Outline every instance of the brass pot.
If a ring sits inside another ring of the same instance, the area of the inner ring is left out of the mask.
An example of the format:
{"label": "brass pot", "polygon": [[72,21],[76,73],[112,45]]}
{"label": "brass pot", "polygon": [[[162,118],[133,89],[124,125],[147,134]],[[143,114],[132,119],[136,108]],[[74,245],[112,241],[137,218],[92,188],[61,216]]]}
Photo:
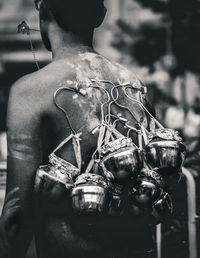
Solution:
{"label": "brass pot", "polygon": [[158,185],[152,180],[147,179],[149,178],[144,178],[140,183],[136,189],[134,189],[132,196],[133,203],[138,206],[147,207],[152,206],[161,195],[162,193],[162,189],[158,187]]}
{"label": "brass pot", "polygon": [[101,167],[106,178],[110,180],[113,180],[119,183],[136,176],[138,172],[142,166],[142,161],[141,161],[139,149],[135,146],[130,138],[122,138],[113,141],[103,147],[100,153],[101,153],[102,158],[100,164]]}
{"label": "brass pot", "polygon": [[48,165],[44,166],[40,166],[37,171],[35,180],[34,189],[37,194],[39,194],[40,198],[44,198],[49,200],[47,201],[58,201],[62,198],[68,196],[70,190],[73,186],[73,184],[67,183],[62,180],[52,173],[52,167],[51,165]]}
{"label": "brass pot", "polygon": [[179,132],[175,130],[166,128],[160,128],[152,132],[148,135],[149,141],[144,150],[145,157],[147,164],[149,164],[150,165],[152,169],[168,169],[168,173],[173,172],[171,173],[180,171],[181,167],[183,164],[185,158],[186,150],[185,146],[182,143],[182,139],[179,135]]}
{"label": "brass pot", "polygon": [[185,157],[186,150],[184,145],[180,142],[172,140],[163,140],[159,139],[151,142],[145,147],[145,157],[146,161],[151,167],[152,168],[159,168],[157,169],[169,168],[169,174],[171,170],[171,172],[178,171],[180,170],[183,164]]}
{"label": "brass pot", "polygon": [[104,188],[100,186],[90,185],[81,185],[73,188],[71,195],[72,197],[72,206],[74,211],[78,213],[91,213],[102,214],[104,210],[106,197],[107,194],[105,189]]}
{"label": "brass pot", "polygon": [[74,183],[74,179],[79,175],[80,175],[80,170],[76,167],[67,161],[59,157],[53,153],[53,154],[50,155],[49,158],[50,169],[48,173],[59,180],[66,184],[72,184]]}
{"label": "brass pot", "polygon": [[[101,176],[95,175],[94,174],[92,180],[87,176],[87,180],[80,180],[80,178],[76,178],[78,183],[75,183],[75,187],[71,190],[72,205],[74,212],[75,212],[81,215],[87,214],[100,215],[104,212],[105,207],[107,199],[107,190],[105,186]],[[100,177],[101,182],[97,181]],[[95,183],[94,179],[98,179]],[[88,174],[91,176],[92,176],[92,174]]]}

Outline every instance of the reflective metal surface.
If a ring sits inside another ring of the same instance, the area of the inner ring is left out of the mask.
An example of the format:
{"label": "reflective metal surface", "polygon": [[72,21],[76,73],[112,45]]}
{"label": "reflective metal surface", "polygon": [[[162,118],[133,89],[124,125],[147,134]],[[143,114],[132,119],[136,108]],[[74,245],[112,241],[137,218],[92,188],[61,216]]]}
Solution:
{"label": "reflective metal surface", "polygon": [[147,207],[154,204],[158,199],[161,195],[162,191],[153,181],[153,180],[151,181],[146,178],[146,179],[141,180],[141,182],[139,186],[137,187],[133,193],[132,197],[133,203],[134,203],[139,206]]}
{"label": "reflective metal surface", "polygon": [[123,196],[121,196],[117,194],[112,194],[112,198],[111,196],[108,208],[108,215],[111,216],[116,216],[121,215],[122,211],[123,213],[124,205],[124,201],[122,197]]}
{"label": "reflective metal surface", "polygon": [[153,168],[169,168],[169,172],[179,171],[184,161],[186,151],[185,147],[182,143],[175,141],[161,140],[157,140],[149,143],[145,148],[145,157],[148,164]]}
{"label": "reflective metal surface", "polygon": [[101,186],[93,185],[85,184],[87,185],[82,184],[73,188],[71,193],[72,201],[72,206],[74,211],[80,214],[84,214],[91,213],[95,214],[100,215],[103,213],[106,203],[107,197],[107,190]]}
{"label": "reflective metal surface", "polygon": [[47,166],[42,166],[37,170],[34,187],[35,192],[39,194],[40,198],[44,198],[48,200],[49,201],[57,201],[64,196],[68,195],[70,190],[73,186],[72,184],[67,184],[60,179],[50,174],[51,166],[49,165],[45,165]]}
{"label": "reflective metal surface", "polygon": [[163,193],[161,197],[155,204],[153,207],[152,214],[156,220],[158,222],[156,223],[161,223],[165,217],[170,215],[172,213],[173,209],[172,201],[170,195],[167,193]]}
{"label": "reflective metal surface", "polygon": [[49,168],[50,168],[48,172],[51,175],[64,182],[65,183],[69,183],[73,184],[74,180],[74,178],[80,175],[80,170],[72,164],[63,159],[59,157],[53,153],[49,157],[49,164],[50,162]]}
{"label": "reflective metal surface", "polygon": [[124,181],[132,177],[136,176],[138,172],[142,165],[138,149],[134,147],[124,148],[110,154],[109,154],[103,158],[100,164],[103,170],[104,175],[108,178],[114,180],[123,182]]}

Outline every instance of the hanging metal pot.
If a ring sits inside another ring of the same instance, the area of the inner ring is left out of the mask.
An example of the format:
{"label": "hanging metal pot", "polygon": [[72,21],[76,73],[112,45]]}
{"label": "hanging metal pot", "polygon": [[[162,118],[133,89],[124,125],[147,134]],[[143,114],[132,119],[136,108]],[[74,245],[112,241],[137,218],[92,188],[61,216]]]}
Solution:
{"label": "hanging metal pot", "polygon": [[108,180],[113,180],[119,183],[121,183],[126,182],[128,178],[129,179],[135,177],[142,166],[142,162],[140,156],[139,149],[135,146],[130,138],[128,138],[124,137],[124,138],[117,139],[112,141],[105,145],[104,145],[100,151],[101,159],[100,166],[102,169],[103,173]]}
{"label": "hanging metal pot", "polygon": [[105,180],[102,176],[94,174],[83,174],[78,177],[75,183],[75,187],[74,187],[71,192],[72,202],[73,211],[81,215],[102,215],[104,211],[106,205],[107,197],[107,184]]}
{"label": "hanging metal pot", "polygon": [[76,167],[74,166],[70,163],[55,155],[56,154],[51,154],[49,158],[49,163],[48,165],[40,166],[36,172],[35,185],[34,187],[36,192],[40,192],[41,196],[45,196],[49,198],[47,199],[58,200],[64,192],[66,192],[66,187],[68,190],[73,187],[74,179],[80,174],[80,170]]}
{"label": "hanging metal pot", "polygon": [[161,177],[155,171],[147,169],[143,169],[140,174],[133,188],[132,194],[131,196],[132,202],[136,205],[140,207],[149,207],[153,205],[160,197],[163,191],[162,188],[163,182]]}
{"label": "hanging metal pot", "polygon": [[73,184],[74,183],[74,179],[79,175],[80,175],[80,169],[63,159],[54,154],[51,154],[49,157],[49,161],[51,169],[50,168],[49,174],[64,182],[65,183],[69,183]]}
{"label": "hanging metal pot", "polygon": [[144,151],[145,157],[147,163],[151,168],[162,169],[168,168],[168,173],[179,172],[183,164],[185,158],[186,150],[185,146],[183,145],[181,141],[182,141],[181,137],[178,136],[178,132],[172,129],[157,129],[149,135],[149,142],[146,146]]}
{"label": "hanging metal pot", "polygon": [[127,189],[123,186],[125,185],[121,185],[114,183],[109,182],[109,200],[107,210],[107,214],[110,216],[118,216],[122,215],[126,205],[127,200]]}

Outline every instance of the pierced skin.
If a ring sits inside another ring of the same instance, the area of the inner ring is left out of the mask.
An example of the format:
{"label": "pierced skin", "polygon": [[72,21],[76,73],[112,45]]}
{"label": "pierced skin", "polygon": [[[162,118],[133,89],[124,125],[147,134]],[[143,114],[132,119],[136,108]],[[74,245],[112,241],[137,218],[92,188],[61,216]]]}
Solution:
{"label": "pierced skin", "polygon": [[[21,79],[13,85],[10,95],[8,111],[8,168],[7,193],[15,187],[21,188],[17,196],[21,201],[23,218],[20,223],[20,229],[12,249],[12,254],[9,258],[18,257],[23,258],[32,235],[35,234],[39,258],[56,258],[59,252],[59,258],[102,257],[120,257],[125,251],[126,257],[130,258],[137,247],[143,251],[152,247],[151,233],[147,223],[143,220],[136,220],[128,216],[116,219],[108,218],[97,223],[95,230],[88,227],[87,222],[76,218],[72,213],[71,209],[69,191],[64,191],[61,200],[52,203],[46,198],[40,196],[39,203],[34,192],[34,183],[37,167],[48,162],[48,155],[58,144],[70,134],[70,128],[62,112],[54,105],[53,96],[58,87],[76,87],[77,81],[87,93],[84,97],[80,94],[74,98],[75,93],[68,91],[62,92],[58,97],[59,104],[67,111],[70,121],[76,131],[82,132],[82,139],[81,144],[83,164],[82,170],[84,171],[96,147],[97,141],[97,135],[90,132],[101,123],[100,102],[106,99],[104,91],[87,87],[91,79],[106,79],[116,83],[129,81],[141,87],[140,81],[125,69],[121,72],[121,66],[102,57],[96,53],[80,55],[76,55],[71,58],[56,60],[41,70],[27,76]],[[76,166],[76,162],[71,144],[63,147],[57,154]],[[126,103],[137,114],[139,118],[146,119],[144,113],[139,106],[126,98],[122,93],[119,99],[119,103]],[[127,111],[112,105],[111,110],[114,115],[120,113],[134,124],[134,119]],[[51,195],[55,188],[51,185],[45,189],[46,196]],[[112,85],[102,83],[101,86],[110,91]],[[146,246],[139,244],[143,242],[144,236],[141,232],[145,232]]]}

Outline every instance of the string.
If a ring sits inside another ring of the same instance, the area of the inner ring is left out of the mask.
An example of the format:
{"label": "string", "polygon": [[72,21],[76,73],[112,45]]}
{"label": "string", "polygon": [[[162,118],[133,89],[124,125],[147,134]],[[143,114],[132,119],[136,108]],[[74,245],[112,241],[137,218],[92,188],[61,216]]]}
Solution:
{"label": "string", "polygon": [[[97,147],[93,154],[92,153],[92,157],[85,171],[85,174],[89,174],[94,165],[95,161],[97,161],[97,159],[95,159],[95,156],[98,151],[99,154],[99,151],[104,141],[104,137],[106,129],[106,126],[104,114],[104,106],[110,102],[110,96],[107,90],[102,87],[103,86],[97,85],[90,85],[90,87],[97,88],[97,89],[101,89],[105,92],[107,96],[107,100],[103,103],[104,102],[99,101],[101,104],[101,125],[99,129],[99,134],[97,143]],[[92,82],[97,82],[96,80],[92,80]]]}
{"label": "string", "polygon": [[70,140],[72,137],[72,142],[75,155],[75,156],[79,170],[81,171],[81,170],[82,159],[81,154],[80,137],[82,133],[78,133],[78,135],[72,126],[69,119],[68,115],[65,109],[63,108],[57,103],[56,98],[61,91],[63,90],[67,90],[71,91],[76,92],[76,90],[72,88],[64,87],[60,88],[54,93],[54,102],[57,108],[61,110],[64,114],[67,121],[71,130],[71,135],[59,145],[56,149],[57,150]]}

